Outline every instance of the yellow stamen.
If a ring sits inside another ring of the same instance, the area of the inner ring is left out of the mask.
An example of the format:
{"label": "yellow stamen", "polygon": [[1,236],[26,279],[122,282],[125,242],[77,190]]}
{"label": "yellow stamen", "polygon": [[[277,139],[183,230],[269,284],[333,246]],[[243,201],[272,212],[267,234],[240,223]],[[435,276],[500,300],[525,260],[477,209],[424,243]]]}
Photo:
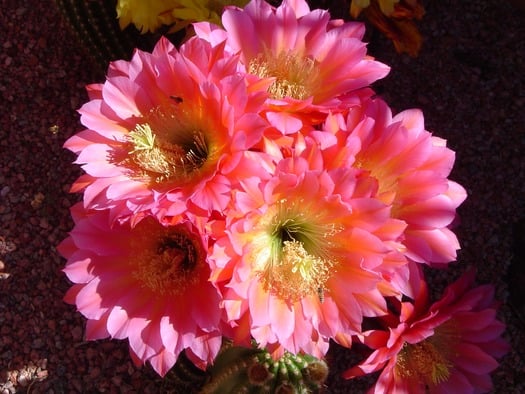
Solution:
{"label": "yellow stamen", "polygon": [[134,245],[130,245],[132,251],[130,258],[133,264],[133,275],[142,285],[157,294],[173,296],[183,293],[185,289],[198,281],[197,272],[203,267],[204,255],[203,249],[197,236],[191,234],[181,227],[164,230],[161,234],[152,234],[146,230],[143,237],[155,237],[156,242],[153,246],[150,241],[140,242],[134,241]]}
{"label": "yellow stamen", "polygon": [[309,295],[316,295],[320,302],[324,301],[326,285],[337,263],[332,252],[333,244],[330,237],[336,233],[335,226],[326,224],[319,224],[320,218],[317,214],[307,215],[300,209],[304,207],[302,200],[295,204],[290,204],[286,199],[278,202],[277,207],[267,213],[255,230],[257,234],[252,240],[253,249],[250,258],[255,264],[255,271],[258,272],[264,287],[270,292],[276,295],[283,300],[295,302]]}
{"label": "yellow stamen", "polygon": [[281,254],[281,258],[273,263],[268,269],[266,273],[266,286],[281,298],[296,301],[308,295],[317,294],[319,288],[324,286],[331,273],[330,269],[334,266],[333,262],[313,256],[306,252],[302,244],[296,241],[285,241]]}
{"label": "yellow stamen", "polygon": [[145,179],[149,181],[158,183],[168,181],[184,182],[195,176],[210,158],[211,154],[210,144],[201,128],[191,123],[189,114],[178,108],[183,102],[178,101],[174,104],[153,109],[143,124],[139,123],[128,135],[128,150],[125,158],[120,162],[131,170],[132,176]]}
{"label": "yellow stamen", "polygon": [[405,344],[403,348],[397,357],[396,367],[396,371],[402,378],[413,378],[423,382],[428,386],[435,386],[449,379],[453,365],[447,358],[443,348],[439,348],[428,339],[416,344]]}
{"label": "yellow stamen", "polygon": [[272,56],[267,50],[265,54],[261,54],[250,61],[248,69],[249,73],[257,75],[262,78],[275,77],[275,82],[269,87],[268,91],[273,98],[281,99],[287,97],[303,100],[314,94],[318,73],[318,67],[313,59],[290,52],[282,52],[276,56]]}

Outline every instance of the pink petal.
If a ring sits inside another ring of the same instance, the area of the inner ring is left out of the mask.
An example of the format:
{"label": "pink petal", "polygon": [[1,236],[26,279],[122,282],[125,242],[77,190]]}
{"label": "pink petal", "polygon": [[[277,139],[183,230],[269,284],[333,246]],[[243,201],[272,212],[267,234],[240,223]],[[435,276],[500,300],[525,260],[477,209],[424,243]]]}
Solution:
{"label": "pink petal", "polygon": [[303,122],[295,116],[293,114],[289,114],[285,112],[267,112],[266,116],[271,125],[275,127],[285,135],[289,134],[293,134],[299,131],[303,126]]}
{"label": "pink petal", "polygon": [[164,349],[156,355],[148,359],[148,360],[155,371],[163,378],[175,364],[177,360],[177,356],[171,352],[165,349]]}
{"label": "pink petal", "polygon": [[252,326],[256,327],[259,326],[265,326],[270,322],[268,317],[270,313],[269,311],[270,307],[269,304],[270,298],[268,294],[263,290],[257,282],[252,282],[249,289],[248,299],[249,305],[250,313],[252,317]]}
{"label": "pink petal", "polygon": [[289,305],[276,297],[270,296],[269,309],[269,318],[273,329],[279,341],[283,341],[289,338],[292,334],[294,329],[295,317],[294,309]]}
{"label": "pink petal", "polygon": [[131,321],[129,316],[123,308],[116,306],[111,311],[108,316],[107,325],[108,331],[113,338],[120,339],[124,339],[128,337],[130,330]]}

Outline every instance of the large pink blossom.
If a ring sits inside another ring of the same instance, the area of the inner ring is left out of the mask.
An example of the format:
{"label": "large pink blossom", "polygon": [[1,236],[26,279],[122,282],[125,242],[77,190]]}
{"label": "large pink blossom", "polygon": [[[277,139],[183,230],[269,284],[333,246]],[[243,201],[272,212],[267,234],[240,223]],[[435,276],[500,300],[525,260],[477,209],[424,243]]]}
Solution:
{"label": "large pink blossom", "polygon": [[277,160],[271,176],[253,179],[237,191],[225,221],[214,223],[213,234],[217,237],[210,259],[212,267],[212,279],[222,291],[224,299],[223,303],[231,329],[224,331],[239,341],[248,341],[251,335],[259,344],[278,351],[286,350],[295,353],[302,351],[320,357],[326,353],[330,338],[349,346],[350,335],[361,331],[362,317],[386,314],[385,295],[397,295],[397,284],[390,283],[386,278],[397,276],[407,281],[406,259],[398,251],[396,241],[406,226],[402,222],[391,218],[389,206],[371,196],[371,185],[358,176],[362,171],[349,168],[334,174],[324,170],[322,156],[314,142],[307,138],[303,146],[296,146],[292,153]]}
{"label": "large pink blossom", "polygon": [[217,45],[225,41],[227,49],[234,53],[238,53],[246,71],[255,76],[273,79],[273,83],[267,87],[270,97],[267,102],[266,115],[269,121],[279,127],[285,125],[284,133],[292,133],[301,129],[303,123],[318,122],[330,111],[342,110],[350,103],[355,102],[361,94],[369,97],[370,91],[360,92],[373,82],[387,75],[390,68],[367,55],[366,46],[362,40],[365,29],[362,23],[332,20],[328,11],[319,9],[311,10],[305,0],[285,0],[276,8],[262,0],[252,0],[244,8],[226,7],[222,17],[223,28],[207,23],[195,23],[196,34]]}
{"label": "large pink blossom", "polygon": [[455,160],[455,153],[446,146],[446,141],[425,130],[423,114],[420,110],[407,110],[393,116],[387,104],[379,99],[364,101],[362,106],[353,106],[346,117],[338,114],[329,117],[323,127],[324,134],[319,132],[313,135],[324,147],[327,168],[336,170],[342,166],[350,166],[364,170],[377,184],[376,197],[391,207],[392,217],[404,221],[407,226],[400,240],[404,246],[405,255],[416,262],[428,264],[444,264],[455,260],[459,242],[450,227],[456,216],[456,210],[466,197],[466,192],[463,187],[448,178]]}
{"label": "large pink blossom", "polygon": [[60,244],[59,251],[67,260],[64,272],[73,283],[64,300],[75,305],[87,319],[86,337],[91,340],[109,337],[120,339],[128,339],[131,352],[135,360],[143,363],[148,361],[160,375],[165,375],[176,361],[180,352],[186,350],[191,358],[203,365],[212,362],[220,348],[222,335],[218,329],[221,315],[219,294],[209,281],[210,268],[207,262],[207,242],[194,227],[187,222],[165,227],[152,217],[145,218],[132,229],[128,223],[108,225],[109,211],[87,211],[79,203],[71,209],[76,224],[69,237]]}
{"label": "large pink blossom", "polygon": [[131,218],[135,223],[144,215],[153,214],[162,220],[165,216],[178,217],[183,221],[185,213],[206,216],[213,210],[221,210],[229,203],[231,186],[237,181],[237,169],[246,167],[245,162],[251,160],[247,150],[260,141],[266,122],[257,114],[267,94],[252,87],[239,71],[238,58],[225,52],[220,45],[212,48],[208,42],[198,38],[191,39],[178,50],[163,37],[151,53],[136,51],[131,61],[116,61],[111,63],[105,83],[90,85],[88,90],[91,100],[80,109],[81,121],[87,129],[73,136],[65,143],[65,147],[79,155],[75,163],[81,164],[86,174],[75,183],[72,190],[84,192],[84,206],[90,209],[111,209],[111,220]]}
{"label": "large pink blossom", "polygon": [[376,330],[364,333],[364,342],[374,350],[370,356],[358,365],[346,371],[344,377],[351,378],[382,370],[378,380],[368,393],[381,394],[385,393],[408,394],[464,394],[489,392],[492,388],[490,373],[499,366],[496,359],[503,356],[508,350],[508,344],[500,337],[505,327],[496,317],[497,305],[494,301],[494,288],[490,285],[473,287],[475,271],[469,271],[446,289],[443,297],[428,308],[426,285],[422,283],[415,303],[401,302],[398,318],[391,316],[384,330]]}

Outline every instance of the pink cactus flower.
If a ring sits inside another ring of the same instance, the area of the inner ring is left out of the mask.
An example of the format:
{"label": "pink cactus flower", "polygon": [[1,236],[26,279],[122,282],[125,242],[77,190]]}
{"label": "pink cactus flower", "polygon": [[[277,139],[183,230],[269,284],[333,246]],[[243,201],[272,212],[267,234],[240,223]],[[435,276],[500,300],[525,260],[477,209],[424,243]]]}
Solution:
{"label": "pink cactus flower", "polygon": [[428,308],[426,285],[422,283],[415,303],[401,302],[398,315],[385,319],[386,325],[385,330],[375,330],[364,333],[363,342],[374,350],[367,359],[344,373],[344,377],[349,379],[382,370],[378,380],[368,392],[378,394],[386,393],[407,394],[460,394],[489,392],[493,388],[490,373],[499,366],[496,359],[502,357],[510,347],[501,337],[505,325],[496,319],[497,305],[494,301],[494,288],[490,285],[473,287],[474,271],[469,271],[446,289],[443,297]]}
{"label": "pink cactus flower", "polygon": [[223,28],[204,22],[195,24],[196,34],[216,45],[225,41],[227,50],[238,53],[247,73],[263,78],[271,78],[273,82],[266,87],[270,95],[266,109],[266,115],[271,124],[286,125],[285,134],[293,133],[301,129],[302,124],[319,123],[329,111],[342,110],[355,101],[361,94],[371,96],[371,90],[361,91],[375,81],[386,76],[390,68],[367,55],[366,45],[362,40],[366,28],[361,23],[330,19],[329,11],[318,9],[311,11],[305,0],[285,0],[277,9],[263,0],[252,0],[243,9],[227,6],[222,17]]}
{"label": "pink cactus flower", "polygon": [[86,211],[79,202],[71,211],[76,224],[68,237],[59,246],[59,251],[67,260],[64,271],[73,284],[65,296],[66,301],[75,305],[87,319],[86,336],[89,340],[104,338],[128,339],[131,353],[136,361],[142,363],[149,362],[160,375],[164,376],[176,361],[180,352],[186,350],[189,356],[203,366],[213,361],[220,348],[222,335],[218,329],[221,315],[219,293],[209,281],[210,270],[207,260],[207,241],[187,222],[165,227],[152,217],[145,218],[131,230],[129,223],[108,225],[110,212],[100,210]]}
{"label": "pink cactus flower", "polygon": [[133,224],[151,213],[161,220],[165,217],[184,219],[186,214],[206,216],[213,210],[223,210],[230,200],[230,189],[237,180],[235,171],[246,166],[245,162],[250,160],[246,151],[259,142],[267,123],[257,114],[267,95],[259,90],[250,91],[249,83],[238,70],[238,58],[226,53],[221,46],[211,47],[208,42],[197,38],[190,39],[178,50],[166,39],[162,37],[151,54],[137,50],[130,62],[118,61],[111,63],[105,83],[89,86],[90,100],[80,110],[81,122],[88,128],[67,140],[64,146],[79,155],[75,163],[81,164],[86,174],[80,177],[73,187],[74,191],[84,191],[84,206],[89,209],[111,209],[110,220],[132,220]]}
{"label": "pink cactus flower", "polygon": [[[389,207],[377,199],[368,197],[370,184],[362,181],[357,170],[351,168],[331,174],[324,170],[321,156],[315,143],[306,139],[304,148],[297,146],[290,156],[278,160],[271,177],[260,177],[244,184],[236,193],[225,221],[217,223],[212,232],[217,239],[211,252],[212,280],[222,291],[227,318],[232,328],[230,335],[239,341],[249,341],[251,336],[262,346],[278,351],[305,352],[320,357],[326,353],[330,339],[335,339],[349,346],[347,334],[360,332],[363,316],[378,316],[386,313],[385,294],[396,294],[396,286],[386,281],[383,272],[398,271],[400,277],[408,273],[404,256],[396,250],[395,241],[406,227],[403,222],[391,219]],[[344,195],[335,191],[345,189]]]}

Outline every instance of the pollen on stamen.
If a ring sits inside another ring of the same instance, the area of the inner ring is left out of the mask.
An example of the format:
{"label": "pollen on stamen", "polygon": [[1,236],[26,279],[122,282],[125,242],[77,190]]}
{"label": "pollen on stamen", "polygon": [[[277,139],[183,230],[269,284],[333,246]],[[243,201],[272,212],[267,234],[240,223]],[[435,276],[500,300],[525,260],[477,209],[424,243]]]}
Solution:
{"label": "pollen on stamen", "polygon": [[318,294],[319,288],[323,288],[331,273],[331,269],[334,264],[332,261],[317,257],[309,254],[301,243],[297,241],[285,241],[282,250],[280,259],[273,264],[271,275],[267,284],[269,288],[282,298],[296,301],[306,296],[314,294]]}
{"label": "pollen on stamen", "polygon": [[252,264],[266,290],[284,300],[294,302],[306,297],[314,297],[322,303],[329,294],[329,288],[327,282],[336,270],[338,264],[334,236],[341,230],[333,223],[326,221],[322,212],[308,207],[307,203],[301,199],[291,201],[285,198],[278,201],[259,219],[257,224],[250,233],[250,249],[246,256]]}
{"label": "pollen on stamen", "polygon": [[181,294],[187,287],[195,284],[198,279],[196,272],[202,268],[204,256],[202,248],[198,243],[197,237],[179,229],[179,230],[164,233],[157,240],[154,245],[148,245],[140,249],[136,247],[131,257],[134,268],[133,276],[141,283],[142,287],[146,288],[159,295],[175,296]]}
{"label": "pollen on stamen", "polygon": [[248,67],[248,72],[262,78],[275,77],[274,83],[269,87],[268,92],[273,98],[282,99],[286,97],[303,100],[314,94],[314,85],[317,80],[318,68],[313,59],[289,52],[284,51],[273,57],[270,53],[262,54],[251,60]]}
{"label": "pollen on stamen", "polygon": [[439,349],[428,339],[416,344],[405,344],[403,348],[397,357],[396,368],[396,372],[405,378],[414,378],[423,382],[428,386],[435,386],[448,380],[450,376],[450,371],[453,366],[444,353],[443,349]]}
{"label": "pollen on stamen", "polygon": [[200,169],[209,158],[209,149],[203,133],[199,130],[175,130],[169,141],[166,137],[166,133],[157,134],[148,123],[138,125],[128,135],[129,147],[127,157],[123,163],[131,168],[135,175],[139,177],[145,177],[155,182],[162,182],[170,180],[184,181]]}

